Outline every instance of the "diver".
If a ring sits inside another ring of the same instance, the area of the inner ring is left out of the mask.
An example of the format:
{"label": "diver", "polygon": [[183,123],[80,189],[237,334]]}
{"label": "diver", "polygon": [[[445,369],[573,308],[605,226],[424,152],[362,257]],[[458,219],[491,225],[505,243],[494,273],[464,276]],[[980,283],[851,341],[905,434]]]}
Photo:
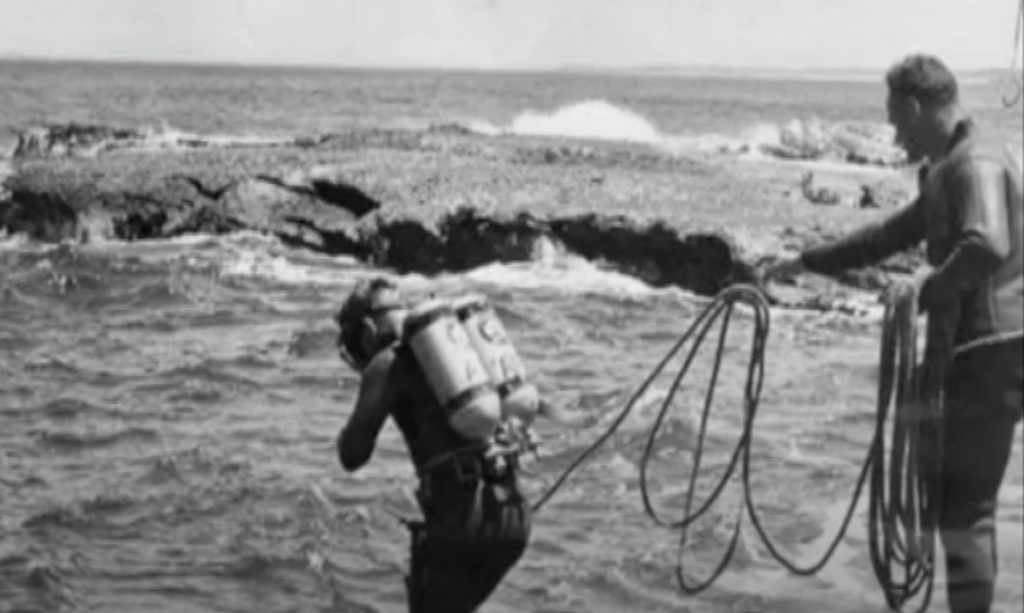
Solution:
{"label": "diver", "polygon": [[[524,385],[521,375],[522,368],[491,308],[482,299],[470,297],[459,304],[434,300],[410,311],[395,284],[380,276],[357,284],[336,315],[339,354],[362,377],[355,407],[337,439],[339,460],[346,471],[354,471],[368,463],[384,421],[391,416],[402,433],[420,480],[416,495],[424,520],[408,523],[411,534],[411,569],[405,579],[410,613],[470,613],[482,605],[523,555],[531,533],[532,510],[517,481],[520,453],[533,444],[531,422],[538,414],[567,425],[578,424],[580,419],[542,400],[533,385]],[[491,340],[490,347],[478,346]]]}
{"label": "diver", "polygon": [[1024,209],[1021,171],[1004,151],[990,147],[959,102],[957,78],[937,57],[913,54],[893,66],[886,75],[888,117],[910,162],[920,162],[918,199],[881,222],[866,227],[834,243],[816,247],[772,266],[764,273],[764,281],[791,276],[806,271],[825,275],[876,263],[925,241],[930,269],[917,277],[919,309],[942,322],[952,330],[953,360],[943,380],[946,401],[943,423],[942,505],[939,521],[947,572],[947,597],[951,613],[990,613],[997,570],[996,521],[998,494],[1011,454],[1014,435],[1024,407]]}

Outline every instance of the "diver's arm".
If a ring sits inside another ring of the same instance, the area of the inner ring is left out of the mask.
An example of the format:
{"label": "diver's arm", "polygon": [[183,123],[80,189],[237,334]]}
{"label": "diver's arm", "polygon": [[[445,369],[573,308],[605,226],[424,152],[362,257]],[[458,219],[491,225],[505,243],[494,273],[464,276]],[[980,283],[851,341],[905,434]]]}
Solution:
{"label": "diver's arm", "polygon": [[394,355],[390,350],[376,355],[362,374],[362,380],[356,404],[352,414],[337,438],[337,449],[340,462],[346,471],[354,471],[366,464],[372,455],[378,435],[387,417],[391,412],[386,391]]}

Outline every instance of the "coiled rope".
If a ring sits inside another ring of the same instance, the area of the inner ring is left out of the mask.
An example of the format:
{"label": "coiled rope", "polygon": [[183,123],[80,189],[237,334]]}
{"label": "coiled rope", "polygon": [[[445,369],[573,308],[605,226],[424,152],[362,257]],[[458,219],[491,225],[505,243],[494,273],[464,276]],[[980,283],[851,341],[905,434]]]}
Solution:
{"label": "coiled rope", "polygon": [[[629,400],[607,430],[572,463],[532,507],[538,512],[593,453],[612,437],[669,362],[689,343],[691,347],[654,421],[639,465],[641,494],[645,511],[658,525],[681,531],[676,576],[680,588],[690,596],[708,589],[726,569],[739,543],[744,509],[769,553],[790,572],[803,576],[815,574],[826,565],[845,536],[864,487],[870,476],[869,536],[872,565],[890,608],[899,612],[914,597],[923,596],[917,612],[927,609],[934,584],[936,534],[940,495],[938,487],[941,458],[941,387],[945,350],[943,344],[929,344],[938,368],[916,369],[916,292],[910,284],[897,286],[887,297],[881,344],[881,376],[878,389],[876,430],[842,524],[820,560],[808,566],[799,566],[782,554],[765,530],[751,495],[751,452],[755,424],[765,372],[765,350],[770,327],[769,305],[763,293],[753,286],[737,285],[723,290],[695,320]],[[673,400],[700,347],[718,319],[722,321],[703,408],[683,518],[674,520],[665,519],[652,505],[647,479],[648,467],[659,432]],[[753,308],[754,328],[744,389],[744,423],[727,468],[704,503],[694,510],[694,497],[715,390],[733,310],[742,303]],[[709,577],[692,585],[685,575],[684,558],[690,525],[711,509],[737,470],[741,469],[743,495],[736,512],[737,520],[724,555]],[[895,406],[890,445],[886,444],[886,425]]]}

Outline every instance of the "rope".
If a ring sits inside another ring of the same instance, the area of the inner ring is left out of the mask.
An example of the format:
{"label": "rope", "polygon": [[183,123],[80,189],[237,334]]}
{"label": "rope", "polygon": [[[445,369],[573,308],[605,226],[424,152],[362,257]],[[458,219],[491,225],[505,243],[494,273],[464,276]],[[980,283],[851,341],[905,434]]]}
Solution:
{"label": "rope", "polygon": [[1016,105],[1021,99],[1024,94],[1024,83],[1022,83],[1022,77],[1016,73],[1018,58],[1024,50],[1021,46],[1022,32],[1024,28],[1024,0],[1021,0],[1018,10],[1011,58],[1010,77],[1014,85],[1014,92],[1012,98],[1007,98],[1004,93],[1002,100],[1005,108],[1010,108]]}
{"label": "rope", "polygon": [[[615,433],[666,366],[690,342],[691,347],[655,419],[639,464],[641,493],[644,510],[657,525],[681,531],[676,576],[680,589],[691,596],[709,588],[726,569],[740,540],[744,510],[771,556],[789,571],[800,576],[814,575],[828,563],[846,534],[864,487],[870,476],[869,537],[873,568],[891,610],[900,611],[914,596],[924,596],[918,612],[926,610],[934,584],[935,536],[938,514],[938,463],[941,459],[940,385],[943,368],[915,369],[915,342],[916,294],[911,286],[900,286],[887,299],[881,346],[882,377],[879,383],[876,432],[855,486],[853,497],[838,532],[819,561],[801,567],[781,553],[764,528],[751,495],[753,431],[764,379],[766,344],[770,327],[768,304],[763,292],[751,286],[737,285],[722,291],[689,327],[633,395],[611,425],[560,476],[532,507],[536,513],[546,504],[576,470]],[[654,506],[649,493],[648,468],[658,434],[673,400],[700,347],[718,319],[722,320],[704,404],[683,517],[674,521],[663,517]],[[725,471],[705,502],[694,511],[694,498],[716,386],[732,314],[738,304],[746,304],[754,310],[754,329],[744,390],[744,420],[742,431]],[[707,578],[692,585],[685,575],[684,558],[690,526],[713,506],[738,469],[744,493],[736,511],[737,521],[723,557]],[[885,430],[892,404],[896,407],[892,437],[892,449],[886,464]],[[943,346],[936,347],[935,355],[942,355]]]}
{"label": "rope", "polygon": [[[942,427],[942,386],[952,344],[950,318],[930,316],[928,323],[928,340],[923,369],[917,368],[916,293],[913,286],[896,286],[887,303],[882,334],[876,431],[869,462],[871,469],[871,490],[869,506],[869,545],[874,572],[882,587],[890,610],[899,611],[917,595],[923,597],[917,612],[926,610],[932,596],[936,561],[935,544],[941,505]],[[891,407],[895,407],[890,450],[887,458],[885,428]]]}

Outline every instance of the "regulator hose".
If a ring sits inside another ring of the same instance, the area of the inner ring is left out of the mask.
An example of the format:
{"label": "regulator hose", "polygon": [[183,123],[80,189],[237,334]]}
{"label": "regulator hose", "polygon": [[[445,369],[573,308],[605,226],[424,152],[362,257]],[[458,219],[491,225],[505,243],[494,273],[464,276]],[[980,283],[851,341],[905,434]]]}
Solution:
{"label": "regulator hose", "polygon": [[[846,535],[865,485],[870,481],[868,534],[872,565],[890,609],[901,613],[914,597],[922,597],[916,612],[924,611],[929,604],[934,583],[936,534],[939,512],[942,448],[941,425],[941,382],[944,375],[948,343],[929,343],[927,369],[916,368],[916,336],[917,296],[913,284],[898,285],[887,294],[882,331],[875,432],[854,489],[853,496],[840,527],[821,559],[808,566],[799,566],[781,553],[764,528],[751,495],[753,433],[764,380],[766,346],[770,328],[768,301],[761,290],[751,285],[734,285],[722,291],[694,321],[636,391],[605,432],[576,458],[532,507],[538,512],[593,453],[612,437],[667,365],[689,344],[689,350],[652,425],[639,466],[641,497],[646,514],[658,525],[680,531],[680,542],[675,575],[681,590],[692,596],[709,588],[727,568],[739,542],[744,510],[771,556],[792,573],[804,576],[815,574],[827,564]],[[658,435],[675,397],[701,346],[718,319],[722,320],[702,411],[683,518],[671,520],[661,516],[649,496],[648,469]],[[744,418],[741,433],[722,477],[712,489],[707,499],[694,510],[695,491],[717,382],[732,314],[740,303],[752,307],[754,323],[743,397]],[[739,468],[744,493],[736,511],[737,521],[723,557],[708,577],[692,585],[685,575],[684,560],[689,527],[713,506]],[[934,329],[949,329],[929,320],[929,342]],[[888,445],[886,433],[891,411],[893,416]]]}

